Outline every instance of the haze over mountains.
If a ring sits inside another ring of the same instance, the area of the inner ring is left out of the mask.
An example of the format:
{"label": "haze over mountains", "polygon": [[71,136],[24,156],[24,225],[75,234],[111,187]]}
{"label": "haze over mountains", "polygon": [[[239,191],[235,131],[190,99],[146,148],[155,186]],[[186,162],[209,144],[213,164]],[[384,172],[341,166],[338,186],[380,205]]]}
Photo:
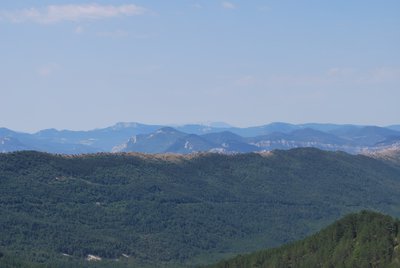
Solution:
{"label": "haze over mountains", "polygon": [[261,151],[277,149],[288,149],[300,147],[313,147],[325,150],[339,150],[351,153],[358,153],[366,151],[373,151],[390,148],[396,148],[400,146],[400,125],[394,125],[386,127],[330,124],[301,124],[297,125],[285,123],[273,123],[266,125],[243,128],[233,127],[222,123],[206,125],[196,124],[191,124],[180,126],[149,125],[137,123],[118,123],[113,126],[105,128],[86,131],[79,131],[48,129],[31,134],[18,132],[5,128],[0,128],[0,152],[8,152],[24,150],[34,150],[53,153],[73,154],[103,152],[133,152],[156,153],[179,153],[208,152],[237,153]]}

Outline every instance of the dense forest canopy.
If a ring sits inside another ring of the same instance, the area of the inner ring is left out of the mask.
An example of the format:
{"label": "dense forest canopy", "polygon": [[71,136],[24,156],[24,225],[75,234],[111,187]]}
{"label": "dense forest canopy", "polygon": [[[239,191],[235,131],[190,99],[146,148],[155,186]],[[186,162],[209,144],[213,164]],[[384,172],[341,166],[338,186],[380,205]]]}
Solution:
{"label": "dense forest canopy", "polygon": [[400,216],[400,167],[394,163],[359,155],[355,156],[340,152],[326,152],[315,149],[296,149],[288,151],[274,151],[268,154],[258,154],[254,153],[230,155],[214,154],[200,154],[185,156],[169,155],[119,154],[96,154],[73,156],[47,154],[30,151],[4,154],[0,154],[0,251],[3,255],[2,260],[15,260],[41,264],[53,264],[61,267],[63,263],[88,263],[85,259],[89,254],[101,257],[102,261],[95,264],[118,261],[118,265],[183,266],[206,264],[241,253],[277,246],[306,237],[347,213],[364,209],[374,209],[395,216]]}
{"label": "dense forest canopy", "polygon": [[296,267],[300,268],[319,267],[394,267],[400,267],[399,233],[400,221],[378,213],[364,211],[357,214],[351,214],[338,221],[314,235],[305,239],[279,248],[266,250],[243,256],[239,256],[233,259],[221,262],[215,265],[209,266],[209,268],[239,268],[262,267],[266,268],[285,267]]}

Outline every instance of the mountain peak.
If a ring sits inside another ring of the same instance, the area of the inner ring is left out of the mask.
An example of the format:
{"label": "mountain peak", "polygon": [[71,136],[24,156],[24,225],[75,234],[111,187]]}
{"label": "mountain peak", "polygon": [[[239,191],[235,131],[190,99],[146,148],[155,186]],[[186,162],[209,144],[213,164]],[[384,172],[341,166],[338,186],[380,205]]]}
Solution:
{"label": "mountain peak", "polygon": [[183,133],[179,131],[174,128],[170,127],[166,126],[168,127],[163,127],[159,129],[154,133],[159,134],[170,134]]}
{"label": "mountain peak", "polygon": [[112,129],[117,130],[128,128],[134,128],[138,126],[138,123],[134,122],[119,122],[112,126]]}
{"label": "mountain peak", "polygon": [[230,128],[233,126],[224,122],[205,122],[207,123],[203,123],[202,125],[215,128]]}

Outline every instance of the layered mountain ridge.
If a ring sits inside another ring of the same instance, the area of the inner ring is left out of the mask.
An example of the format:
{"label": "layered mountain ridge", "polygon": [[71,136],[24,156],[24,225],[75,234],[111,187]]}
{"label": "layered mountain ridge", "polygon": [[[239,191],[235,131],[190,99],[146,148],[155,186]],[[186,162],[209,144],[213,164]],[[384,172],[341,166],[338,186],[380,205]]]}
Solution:
{"label": "layered mountain ridge", "polygon": [[241,153],[273,150],[278,149],[289,149],[301,147],[313,147],[325,150],[340,151],[351,153],[373,152],[384,149],[400,147],[400,131],[397,125],[386,127],[350,125],[320,124],[313,123],[297,125],[284,123],[273,123],[262,126],[243,128],[231,127],[223,124],[209,125],[198,125],[194,124],[179,126],[148,125],[137,123],[117,123],[115,126],[87,131],[78,131],[47,129],[32,134],[17,132],[4,128],[0,128],[0,152],[8,152],[26,150],[34,150],[52,153],[74,154],[102,152],[133,152],[156,153],[183,153],[204,152]]}

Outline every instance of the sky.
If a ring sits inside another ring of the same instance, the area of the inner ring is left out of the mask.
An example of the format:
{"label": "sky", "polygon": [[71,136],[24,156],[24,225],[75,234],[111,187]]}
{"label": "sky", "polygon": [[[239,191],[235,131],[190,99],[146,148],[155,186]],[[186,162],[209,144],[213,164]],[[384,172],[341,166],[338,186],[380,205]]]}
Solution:
{"label": "sky", "polygon": [[199,1],[183,0],[179,1],[83,0],[35,1],[34,0],[0,1],[0,126],[20,131],[32,132],[47,128],[83,130],[109,126],[119,122],[139,122],[151,124],[177,124],[221,121],[237,126],[252,126],[275,122],[304,123],[308,122],[365,124],[382,126],[400,123],[400,0],[305,0]]}

